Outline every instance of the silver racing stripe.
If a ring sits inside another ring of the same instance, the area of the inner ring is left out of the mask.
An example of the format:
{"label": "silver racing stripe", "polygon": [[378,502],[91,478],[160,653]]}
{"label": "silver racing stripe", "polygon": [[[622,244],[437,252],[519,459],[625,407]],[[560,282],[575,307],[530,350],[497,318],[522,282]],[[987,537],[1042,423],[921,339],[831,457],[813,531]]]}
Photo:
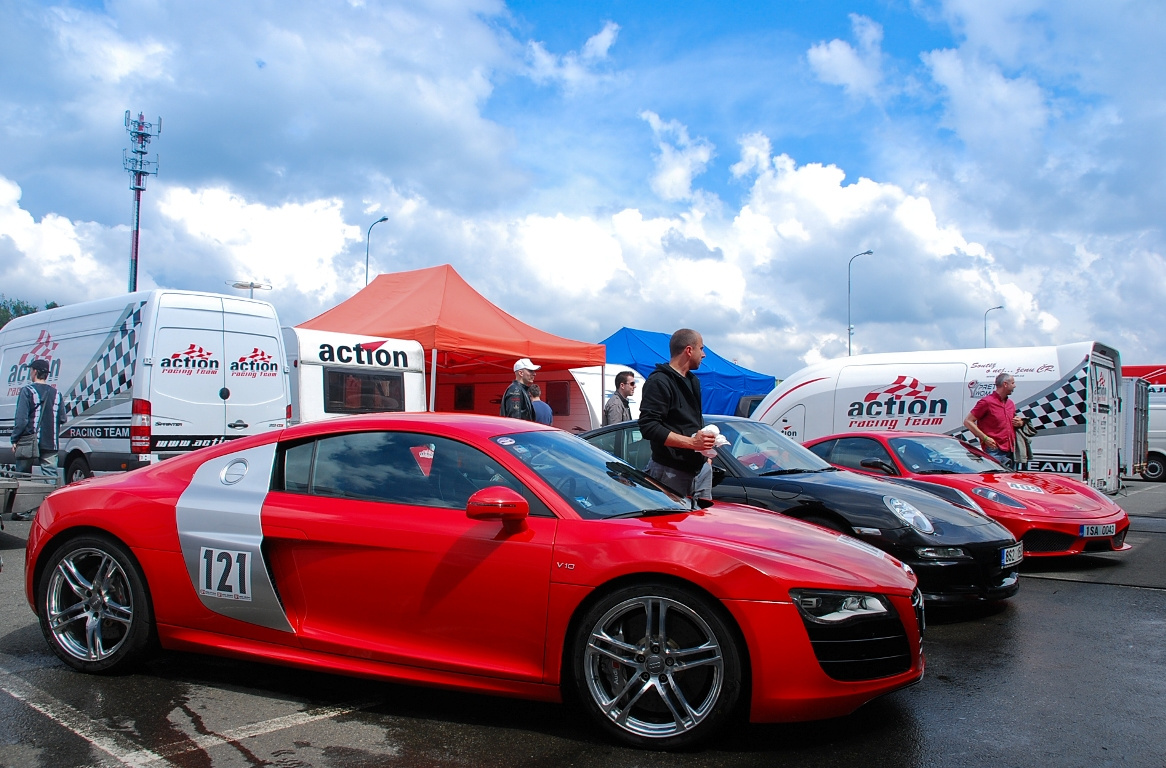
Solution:
{"label": "silver racing stripe", "polygon": [[288,632],[293,632],[271,582],[261,549],[262,539],[261,512],[270,484],[277,444],[272,443],[224,455],[206,462],[196,472],[189,486],[177,501],[176,520],[182,554],[193,586],[204,606],[216,613],[248,623]]}

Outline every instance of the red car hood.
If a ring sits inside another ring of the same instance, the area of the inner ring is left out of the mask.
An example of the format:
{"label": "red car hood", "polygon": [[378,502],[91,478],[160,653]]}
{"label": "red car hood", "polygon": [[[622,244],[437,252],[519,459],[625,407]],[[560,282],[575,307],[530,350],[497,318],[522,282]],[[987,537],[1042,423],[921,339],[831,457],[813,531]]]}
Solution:
{"label": "red car hood", "polygon": [[743,505],[717,503],[713,507],[679,516],[635,518],[620,522],[642,526],[644,535],[676,536],[689,541],[699,540],[716,547],[732,551],[755,567],[783,580],[792,579],[808,586],[818,582],[836,587],[847,586],[871,590],[883,589],[912,590],[916,581],[899,560],[864,542],[774,513]]}
{"label": "red car hood", "polygon": [[961,489],[979,503],[985,500],[972,493],[975,487],[989,488],[1005,494],[1025,504],[1027,508],[1025,514],[1033,516],[1068,517],[1091,519],[1109,516],[1120,509],[1116,504],[1100,502],[1092,495],[1092,491],[1077,481],[1050,473],[994,473],[959,475],[928,476],[923,479]]}

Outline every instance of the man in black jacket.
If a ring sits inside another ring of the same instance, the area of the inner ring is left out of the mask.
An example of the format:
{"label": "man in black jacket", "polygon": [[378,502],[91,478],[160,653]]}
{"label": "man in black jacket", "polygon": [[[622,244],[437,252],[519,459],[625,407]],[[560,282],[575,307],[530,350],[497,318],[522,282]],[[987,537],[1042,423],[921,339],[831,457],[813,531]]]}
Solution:
{"label": "man in black jacket", "polygon": [[515,381],[511,383],[503,395],[500,408],[500,416],[535,421],[535,412],[529,391],[530,386],[534,383],[535,373],[541,366],[536,365],[528,358],[522,358],[514,363],[513,369],[515,376]]}
{"label": "man in black jacket", "polygon": [[692,371],[698,369],[705,354],[702,336],[692,329],[680,329],[671,336],[669,346],[670,360],[668,364],[658,364],[646,381],[641,394],[639,424],[641,433],[651,446],[651,459],[647,467],[647,474],[679,494],[697,499],[711,499],[711,466],[708,458],[700,451],[713,449],[716,435],[699,432],[703,426],[701,389],[699,381]]}

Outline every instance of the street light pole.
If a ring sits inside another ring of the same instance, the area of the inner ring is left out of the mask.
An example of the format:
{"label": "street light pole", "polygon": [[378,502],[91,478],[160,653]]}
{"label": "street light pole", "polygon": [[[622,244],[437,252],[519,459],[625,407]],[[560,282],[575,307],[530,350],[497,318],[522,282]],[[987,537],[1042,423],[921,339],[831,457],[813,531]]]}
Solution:
{"label": "street light pole", "polygon": [[855,259],[861,256],[870,255],[874,254],[872,250],[868,250],[852,256],[848,264],[848,279],[847,312],[848,348],[848,356],[852,355],[852,339],[854,327],[851,321],[851,295],[852,291],[851,287],[852,283],[851,278],[851,267]]}
{"label": "street light pole", "polygon": [[373,222],[368,228],[366,235],[366,286],[368,285],[369,279],[369,243],[371,235],[371,230],[375,225],[388,220],[388,216],[382,216],[381,218]]}
{"label": "street light pole", "polygon": [[987,317],[988,313],[994,310],[1002,309],[1004,307],[1001,305],[999,306],[995,306],[988,309],[984,312],[984,348],[987,348],[988,344],[987,333]]}
{"label": "street light pole", "polygon": [[249,289],[249,298],[254,299],[254,289],[270,290],[272,286],[268,284],[251,281],[235,281],[226,283],[237,289]]}

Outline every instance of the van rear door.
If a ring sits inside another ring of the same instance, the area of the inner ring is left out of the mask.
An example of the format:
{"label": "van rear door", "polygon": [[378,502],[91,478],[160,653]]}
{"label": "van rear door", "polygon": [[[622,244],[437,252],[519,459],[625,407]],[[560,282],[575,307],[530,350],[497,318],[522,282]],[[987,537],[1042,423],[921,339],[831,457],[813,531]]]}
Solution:
{"label": "van rear door", "polygon": [[1086,435],[1087,465],[1090,485],[1106,492],[1116,492],[1119,487],[1119,471],[1118,440],[1119,426],[1116,361],[1095,352],[1090,357],[1088,381],[1088,411]]}
{"label": "van rear door", "polygon": [[224,342],[227,360],[225,385],[228,392],[225,415],[226,434],[230,438],[284,427],[288,402],[283,367],[284,357],[277,316],[270,305],[224,298]]}
{"label": "van rear door", "polygon": [[151,452],[166,454],[187,451],[222,441],[225,433],[226,405],[221,395],[226,383],[222,298],[206,295],[161,293],[158,297],[158,309],[154,337],[150,392],[147,397],[151,408]]}

